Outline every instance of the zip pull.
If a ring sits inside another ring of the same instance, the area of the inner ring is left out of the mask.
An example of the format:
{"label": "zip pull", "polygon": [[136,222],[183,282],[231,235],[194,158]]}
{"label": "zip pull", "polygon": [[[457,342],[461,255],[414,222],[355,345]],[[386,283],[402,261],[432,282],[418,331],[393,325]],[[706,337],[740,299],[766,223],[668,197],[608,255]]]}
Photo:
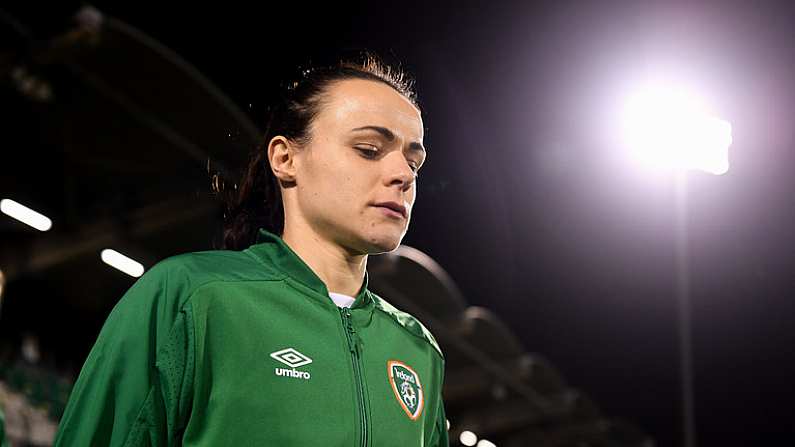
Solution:
{"label": "zip pull", "polygon": [[[346,318],[347,328],[351,336],[355,350],[359,354],[361,354],[361,340],[353,324],[351,310],[345,306],[344,311]],[[354,351],[352,348],[352,352]]]}
{"label": "zip pull", "polygon": [[356,343],[353,337],[355,334],[355,330],[353,330],[351,323],[351,315],[349,309],[345,307],[340,307],[339,309],[343,322],[344,329],[346,333],[346,337],[348,342],[349,351],[352,353],[357,353]]}
{"label": "zip pull", "polygon": [[350,311],[350,309],[346,307],[343,307],[340,309],[343,316],[343,319],[345,324],[345,328],[349,333],[353,333],[353,330],[351,322],[352,317]]}
{"label": "zip pull", "polygon": [[361,354],[362,349],[361,346],[361,340],[360,338],[353,328],[352,329],[353,333],[352,333],[355,349],[358,354]]}
{"label": "zip pull", "polygon": [[346,307],[342,307],[341,309],[346,318],[350,318],[351,317],[351,313],[350,308]]}

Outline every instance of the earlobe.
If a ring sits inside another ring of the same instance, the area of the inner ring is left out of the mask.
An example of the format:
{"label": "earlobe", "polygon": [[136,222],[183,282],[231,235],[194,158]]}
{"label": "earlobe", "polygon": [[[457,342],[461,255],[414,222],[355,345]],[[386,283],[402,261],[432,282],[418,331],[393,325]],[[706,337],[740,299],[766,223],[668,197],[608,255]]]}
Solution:
{"label": "earlobe", "polygon": [[294,154],[294,150],[289,140],[283,136],[278,135],[272,138],[269,143],[268,148],[268,159],[270,166],[274,174],[279,180],[287,182],[295,182]]}

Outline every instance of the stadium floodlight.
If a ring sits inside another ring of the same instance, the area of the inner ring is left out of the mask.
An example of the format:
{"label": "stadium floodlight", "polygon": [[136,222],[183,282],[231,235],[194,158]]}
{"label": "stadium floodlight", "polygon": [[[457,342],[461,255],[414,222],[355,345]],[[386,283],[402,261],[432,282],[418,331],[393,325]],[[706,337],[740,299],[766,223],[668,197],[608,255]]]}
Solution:
{"label": "stadium floodlight", "polygon": [[730,123],[715,116],[701,98],[684,86],[678,84],[657,82],[644,85],[628,96],[622,113],[621,124],[624,142],[631,155],[643,164],[655,167],[678,170],[700,170],[717,175],[725,174],[729,168],[728,149],[732,141]]}
{"label": "stadium floodlight", "polygon": [[144,269],[143,265],[132,259],[112,249],[104,249],[101,253],[101,258],[103,262],[133,277],[139,277],[144,273]]}
{"label": "stadium floodlight", "polygon": [[5,214],[40,231],[48,231],[52,226],[52,221],[47,217],[11,199],[2,199],[0,202],[0,212]]}
{"label": "stadium floodlight", "polygon": [[732,142],[732,129],[730,123],[717,117],[705,100],[682,83],[653,81],[645,83],[626,98],[620,121],[624,147],[634,159],[647,166],[675,171],[676,272],[677,280],[676,291],[679,315],[680,370],[682,385],[682,403],[683,447],[694,447],[696,438],[692,360],[692,351],[689,255],[687,221],[687,170],[699,170],[718,175],[725,174],[729,169],[728,149]]}
{"label": "stadium floodlight", "polygon": [[460,433],[459,438],[460,443],[465,446],[471,447],[476,445],[477,441],[477,436],[472,432],[468,430],[465,430]]}

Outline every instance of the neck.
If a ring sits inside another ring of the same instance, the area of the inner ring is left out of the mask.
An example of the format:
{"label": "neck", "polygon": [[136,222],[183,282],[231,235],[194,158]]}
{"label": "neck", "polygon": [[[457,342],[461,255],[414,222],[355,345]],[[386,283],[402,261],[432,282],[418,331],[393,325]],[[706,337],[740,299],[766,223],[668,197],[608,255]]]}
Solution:
{"label": "neck", "polygon": [[353,254],[337,243],[326,239],[312,230],[308,225],[285,225],[282,239],[318,276],[326,285],[328,291],[352,296],[356,296],[363,282],[367,260],[367,254]]}

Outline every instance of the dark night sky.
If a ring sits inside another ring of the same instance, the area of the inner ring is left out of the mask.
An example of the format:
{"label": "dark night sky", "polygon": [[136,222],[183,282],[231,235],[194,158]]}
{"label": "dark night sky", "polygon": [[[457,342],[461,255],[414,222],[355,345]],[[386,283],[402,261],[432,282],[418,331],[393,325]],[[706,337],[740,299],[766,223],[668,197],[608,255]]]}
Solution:
{"label": "dark night sky", "polygon": [[789,351],[795,340],[793,292],[794,207],[792,101],[795,73],[795,16],[790,8],[770,2],[653,2],[453,2],[431,6],[405,3],[382,5],[249,7],[212,4],[181,9],[96,3],[99,8],[143,30],[190,61],[254,117],[265,107],[266,85],[312,56],[322,59],[339,51],[366,48],[397,58],[415,75],[427,130],[428,163],[421,173],[413,223],[404,243],[429,253],[449,272],[472,304],[489,307],[506,320],[530,351],[546,355],[573,387],[583,390],[609,415],[630,420],[655,437],[661,446],[677,445],[680,434],[674,215],[674,195],[669,177],[640,172],[614,154],[611,124],[623,86],[660,67],[672,67],[702,88],[733,127],[730,173],[719,177],[694,173],[689,182],[688,224],[691,260],[696,411],[700,446],[795,445],[793,410],[795,366]]}

